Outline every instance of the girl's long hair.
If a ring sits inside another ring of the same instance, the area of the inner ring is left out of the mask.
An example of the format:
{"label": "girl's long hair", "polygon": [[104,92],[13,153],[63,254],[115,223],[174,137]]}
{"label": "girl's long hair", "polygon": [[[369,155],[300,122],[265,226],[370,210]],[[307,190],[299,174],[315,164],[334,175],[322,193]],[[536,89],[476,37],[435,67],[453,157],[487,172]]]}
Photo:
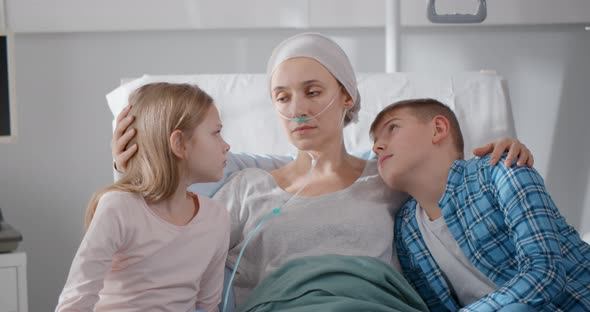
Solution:
{"label": "girl's long hair", "polygon": [[125,176],[114,184],[108,186],[94,193],[88,205],[85,220],[85,228],[88,229],[96,210],[98,202],[105,193],[111,191],[120,191],[138,193],[142,195],[147,202],[156,202],[169,198],[177,189],[180,177],[179,159],[172,152],[170,144],[170,137],[173,131],[181,130],[187,139],[193,131],[204,119],[208,111],[213,105],[213,100],[208,94],[195,85],[163,83],[152,83],[140,87],[130,96],[129,101],[132,107],[128,115],[135,116],[135,121],[129,126],[136,129],[136,135],[127,145],[132,146],[135,142],[138,147],[137,152],[128,162]]}

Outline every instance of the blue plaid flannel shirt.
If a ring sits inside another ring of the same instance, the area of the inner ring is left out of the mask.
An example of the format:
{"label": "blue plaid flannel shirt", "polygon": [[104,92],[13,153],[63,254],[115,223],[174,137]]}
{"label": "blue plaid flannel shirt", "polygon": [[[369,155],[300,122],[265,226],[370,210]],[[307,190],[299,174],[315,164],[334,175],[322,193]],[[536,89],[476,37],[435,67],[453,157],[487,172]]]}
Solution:
{"label": "blue plaid flannel shirt", "polygon": [[422,297],[432,311],[494,311],[508,304],[518,302],[526,303],[541,311],[590,311],[590,246],[581,240],[577,231],[566,222],[547,193],[542,178],[534,169],[526,168],[506,167],[502,164],[490,166],[489,156],[465,161],[455,161],[450,169],[445,193],[439,202],[447,226],[466,256],[476,267],[499,287],[496,291],[465,307],[461,307],[451,293],[441,271],[422,238],[416,218],[416,202],[413,198],[403,206],[396,217],[395,236],[398,256],[405,276]]}

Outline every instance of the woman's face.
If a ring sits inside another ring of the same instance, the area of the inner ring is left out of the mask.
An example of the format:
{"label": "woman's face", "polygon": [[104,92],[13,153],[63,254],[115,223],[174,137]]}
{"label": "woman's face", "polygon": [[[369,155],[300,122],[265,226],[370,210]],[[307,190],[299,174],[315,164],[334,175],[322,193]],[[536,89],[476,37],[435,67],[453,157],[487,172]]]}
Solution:
{"label": "woman's face", "polygon": [[300,150],[317,150],[334,140],[342,140],[343,119],[346,107],[352,106],[352,99],[329,71],[320,63],[310,58],[300,57],[284,61],[275,70],[271,79],[271,94],[274,105],[278,113],[286,117],[313,117],[305,122],[298,122],[281,118],[284,127],[289,137],[290,142]]}

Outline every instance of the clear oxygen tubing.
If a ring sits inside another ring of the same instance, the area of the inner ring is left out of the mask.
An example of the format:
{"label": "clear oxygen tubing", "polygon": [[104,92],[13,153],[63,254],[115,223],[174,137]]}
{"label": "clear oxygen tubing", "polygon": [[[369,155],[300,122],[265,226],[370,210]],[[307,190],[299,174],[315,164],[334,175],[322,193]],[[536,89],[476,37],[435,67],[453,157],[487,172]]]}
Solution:
{"label": "clear oxygen tubing", "polygon": [[278,114],[284,119],[292,121],[299,123],[299,124],[313,119],[317,117],[328,109],[335,101],[339,93],[342,88],[342,86],[340,86],[337,93],[336,94],[325,108],[318,113],[312,116],[291,117],[288,117],[283,114],[280,110],[277,110]]}
{"label": "clear oxygen tubing", "polygon": [[317,160],[312,153],[308,152],[308,153],[311,158],[311,167],[307,174],[305,178],[304,183],[294,195],[289,198],[282,206],[273,209],[262,218],[254,229],[250,232],[241,249],[233,268],[231,276],[228,283],[228,288],[226,291],[223,302],[223,312],[226,312],[229,296],[230,291],[229,287],[232,287],[233,282],[238,266],[246,247],[253,236],[260,230],[262,226],[272,215],[276,215],[280,213],[280,211],[305,188],[309,182],[314,169],[317,164]]}
{"label": "clear oxygen tubing", "polygon": [[[268,213],[260,220],[256,226],[248,235],[239,253],[227,285],[228,288],[226,290],[223,301],[223,307],[222,312],[226,312],[229,298],[230,288],[232,287],[236,272],[246,247],[251,239],[261,228],[264,223],[273,215],[278,215],[283,208],[303,191],[311,179],[311,176],[317,164],[317,159],[310,151],[308,153],[311,159],[311,167],[306,176],[303,184],[293,196],[292,196],[281,206],[273,209]],[[341,126],[343,126],[346,115],[348,109],[345,109],[341,121]],[[311,118],[316,118],[319,114],[317,114]],[[328,105],[329,106],[332,104],[334,100]],[[324,109],[322,112],[326,110]]]}

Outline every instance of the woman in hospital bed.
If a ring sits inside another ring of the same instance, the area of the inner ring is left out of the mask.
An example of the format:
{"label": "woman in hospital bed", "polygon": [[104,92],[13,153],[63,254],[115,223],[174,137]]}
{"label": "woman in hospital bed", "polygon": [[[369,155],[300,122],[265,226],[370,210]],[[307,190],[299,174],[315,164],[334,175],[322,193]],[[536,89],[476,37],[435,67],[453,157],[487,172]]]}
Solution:
{"label": "woman in hospital bed", "polygon": [[[237,304],[244,303],[252,291],[264,279],[291,260],[309,256],[333,255],[366,256],[377,259],[399,271],[400,267],[393,245],[394,216],[406,198],[406,194],[391,192],[378,175],[376,161],[357,158],[348,153],[343,142],[343,127],[356,120],[360,105],[360,98],[352,65],[343,50],[332,40],[319,34],[305,33],[288,38],[276,47],[268,63],[267,72],[270,79],[270,95],[290,141],[298,150],[295,159],[269,172],[258,168],[248,168],[235,173],[213,197],[228,207],[231,220],[230,246],[227,263],[230,268],[234,266],[247,237],[271,211],[276,210],[263,227],[249,242],[243,253],[233,285]],[[519,165],[532,165],[532,157],[526,147],[514,139],[500,139],[479,149],[477,155],[482,156],[494,150],[492,159],[497,159],[510,146],[508,162],[512,163],[519,156]],[[134,134],[128,128],[129,120],[118,123],[112,146],[118,169],[122,168],[135,151],[131,148],[125,151],[125,147]]]}

